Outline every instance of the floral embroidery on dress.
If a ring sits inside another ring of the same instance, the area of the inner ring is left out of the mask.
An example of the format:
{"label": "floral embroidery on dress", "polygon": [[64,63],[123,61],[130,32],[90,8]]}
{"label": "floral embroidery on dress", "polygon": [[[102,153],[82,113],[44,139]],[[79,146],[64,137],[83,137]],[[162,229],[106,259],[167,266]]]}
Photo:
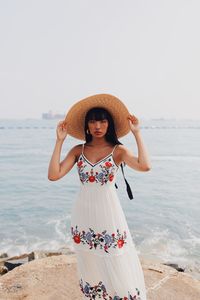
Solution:
{"label": "floral embroidery on dress", "polygon": [[123,234],[120,234],[119,229],[117,229],[117,234],[113,233],[111,234],[105,233],[108,231],[106,230],[105,230],[101,233],[96,233],[90,228],[89,227],[89,231],[85,232],[83,229],[82,232],[78,231],[78,227],[76,224],[75,230],[72,226],[71,228],[71,232],[74,242],[78,244],[82,243],[83,244],[87,244],[91,247],[89,249],[100,247],[100,249],[104,249],[105,252],[109,253],[107,249],[111,247],[113,248],[117,248],[115,247],[121,248],[127,243],[125,239],[127,238],[126,232],[125,230]]}
{"label": "floral embroidery on dress", "polygon": [[106,290],[106,288],[102,281],[99,281],[98,285],[92,286],[86,281],[84,284],[82,277],[79,281],[79,285],[83,294],[87,297],[92,300],[96,299],[100,299],[101,296],[101,299],[110,300],[141,300],[139,288],[135,288],[136,293],[133,295],[132,296],[128,290],[128,296],[122,296],[124,297],[117,296],[117,295],[113,297],[108,294]]}
{"label": "floral embroidery on dress", "polygon": [[111,158],[107,158],[103,160],[99,166],[100,168],[100,172],[94,171],[94,167],[92,165],[89,172],[84,170],[87,165],[88,164],[84,163],[84,159],[81,155],[77,163],[78,171],[80,179],[80,180],[83,184],[88,182],[92,183],[94,182],[99,183],[102,185],[108,182],[108,181],[112,182],[114,178],[115,167],[113,163],[111,162]]}

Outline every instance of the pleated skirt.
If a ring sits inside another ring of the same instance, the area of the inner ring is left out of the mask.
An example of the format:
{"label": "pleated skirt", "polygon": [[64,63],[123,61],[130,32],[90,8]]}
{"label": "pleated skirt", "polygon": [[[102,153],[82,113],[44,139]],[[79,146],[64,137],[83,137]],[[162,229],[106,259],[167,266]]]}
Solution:
{"label": "pleated skirt", "polygon": [[74,248],[77,258],[77,265],[79,285],[82,295],[82,299],[131,300],[146,300],[146,291],[143,271],[141,265],[124,213],[116,191],[114,185],[95,186],[81,185],[74,202],[71,215],[71,235]]}

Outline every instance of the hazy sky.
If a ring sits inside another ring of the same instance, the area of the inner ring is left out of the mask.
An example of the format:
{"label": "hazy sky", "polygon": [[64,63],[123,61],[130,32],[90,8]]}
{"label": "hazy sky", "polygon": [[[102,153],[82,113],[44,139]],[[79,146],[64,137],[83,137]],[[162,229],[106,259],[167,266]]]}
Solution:
{"label": "hazy sky", "polygon": [[141,118],[157,117],[188,118],[200,118],[200,110],[198,106],[200,98],[200,40],[199,36],[200,26],[200,1],[187,0],[103,0],[99,1],[89,0],[0,0],[0,118],[40,118],[42,113],[51,110],[58,113],[66,113],[73,103],[90,95],[98,93],[109,93],[119,97],[127,106],[130,112]]}

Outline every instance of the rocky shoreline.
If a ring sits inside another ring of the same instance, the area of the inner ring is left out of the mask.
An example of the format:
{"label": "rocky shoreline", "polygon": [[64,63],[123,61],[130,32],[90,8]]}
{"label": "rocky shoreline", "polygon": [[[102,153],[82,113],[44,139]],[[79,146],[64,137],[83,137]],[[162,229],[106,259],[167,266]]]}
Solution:
{"label": "rocky shoreline", "polygon": [[[78,285],[77,268],[77,262],[75,253],[68,248],[64,247],[56,251],[36,251],[18,256],[9,257],[6,253],[0,254],[0,300],[19,300],[23,299],[38,300],[60,300],[64,299],[75,300],[81,300],[81,293]],[[140,257],[140,259],[144,273],[147,292],[147,300],[182,300],[186,299],[195,300],[200,299],[200,280],[192,276],[189,269],[186,269],[173,263],[172,264]]]}

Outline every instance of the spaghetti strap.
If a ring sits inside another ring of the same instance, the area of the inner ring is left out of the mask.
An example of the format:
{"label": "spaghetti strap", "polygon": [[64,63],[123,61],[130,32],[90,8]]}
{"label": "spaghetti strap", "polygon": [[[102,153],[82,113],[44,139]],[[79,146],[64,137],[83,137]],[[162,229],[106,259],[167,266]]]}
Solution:
{"label": "spaghetti strap", "polygon": [[115,148],[119,145],[117,144],[116,144],[113,149],[112,152],[113,155]]}
{"label": "spaghetti strap", "polygon": [[83,143],[82,146],[82,154],[83,156],[84,145]]}

